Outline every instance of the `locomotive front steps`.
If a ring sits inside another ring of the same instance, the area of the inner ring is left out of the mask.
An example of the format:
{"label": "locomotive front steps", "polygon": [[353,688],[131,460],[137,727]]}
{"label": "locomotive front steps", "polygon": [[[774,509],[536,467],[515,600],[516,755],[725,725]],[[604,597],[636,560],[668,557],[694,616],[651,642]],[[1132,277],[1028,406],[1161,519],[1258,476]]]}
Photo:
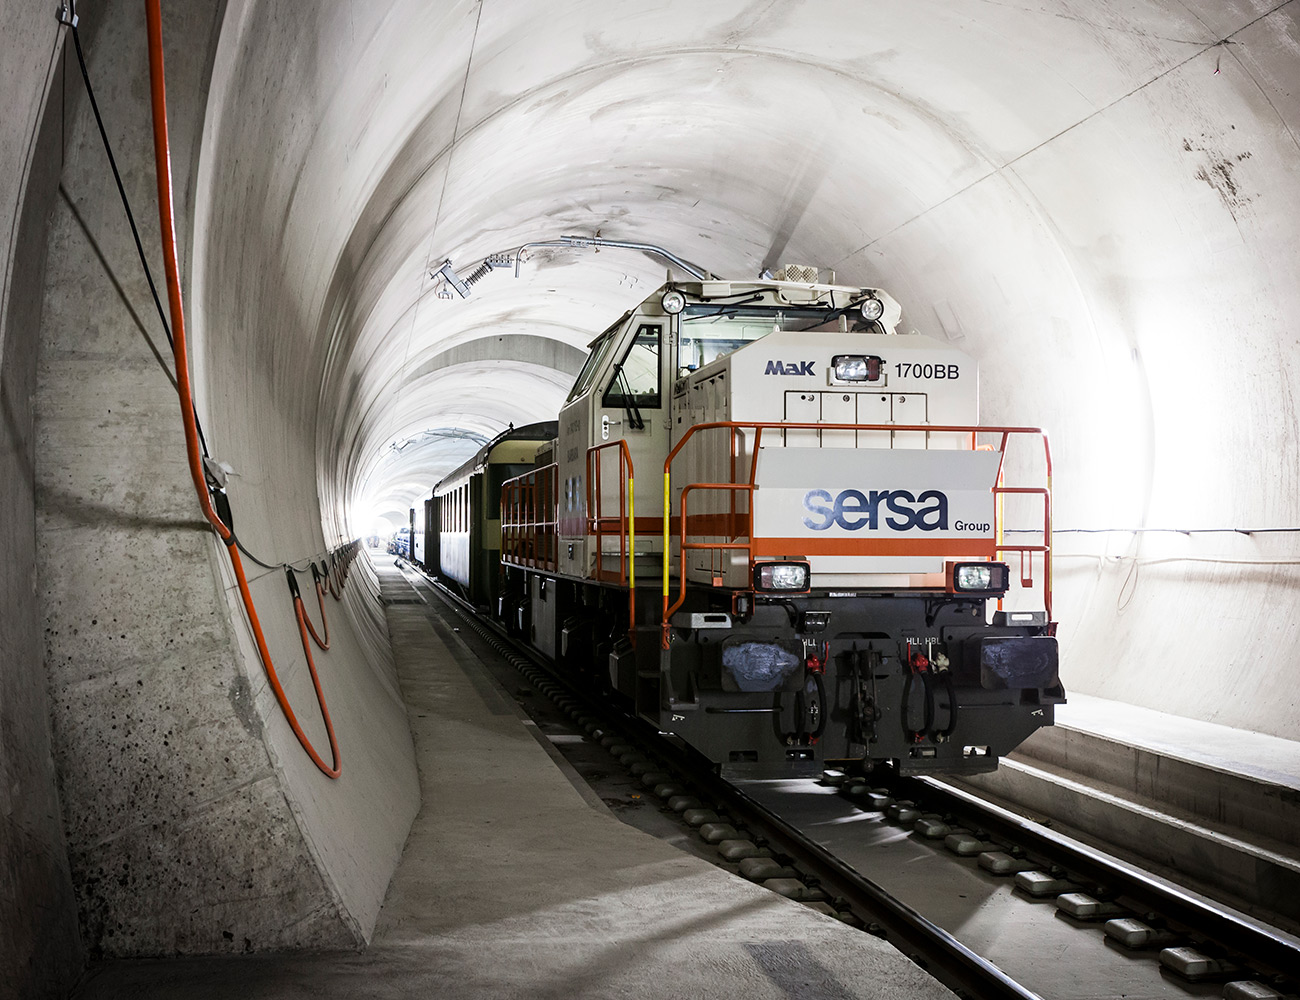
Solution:
{"label": "locomotive front steps", "polygon": [[1300,931],[1300,743],[1170,715],[1089,696],[1071,695],[1069,704],[1057,707],[1056,726],[1037,731],[993,773],[951,781],[1037,818],[1048,818],[1055,829],[1151,867],[1154,871],[1295,931]]}

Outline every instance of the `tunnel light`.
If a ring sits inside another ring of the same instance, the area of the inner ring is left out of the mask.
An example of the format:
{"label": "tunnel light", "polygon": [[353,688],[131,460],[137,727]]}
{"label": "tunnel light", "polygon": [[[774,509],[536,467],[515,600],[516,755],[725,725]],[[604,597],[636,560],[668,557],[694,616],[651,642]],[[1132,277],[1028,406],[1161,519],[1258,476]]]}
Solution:
{"label": "tunnel light", "polygon": [[809,563],[804,562],[773,562],[757,564],[754,569],[753,583],[756,590],[767,591],[802,592],[808,590],[810,575]]}
{"label": "tunnel light", "polygon": [[880,300],[874,297],[868,297],[861,302],[858,307],[862,318],[868,322],[876,322],[883,316],[884,310],[884,303]]}
{"label": "tunnel light", "polygon": [[992,562],[980,562],[964,563],[955,562],[947,564],[948,592],[976,595],[1002,595],[1009,589],[1009,569],[1006,563]]}
{"label": "tunnel light", "polygon": [[883,360],[878,356],[837,355],[832,358],[832,366],[835,379],[839,381],[862,382],[876,382],[880,379]]}
{"label": "tunnel light", "polygon": [[684,295],[680,291],[671,289],[665,292],[661,300],[661,305],[665,313],[671,315],[675,315],[679,313],[684,309],[686,302]]}

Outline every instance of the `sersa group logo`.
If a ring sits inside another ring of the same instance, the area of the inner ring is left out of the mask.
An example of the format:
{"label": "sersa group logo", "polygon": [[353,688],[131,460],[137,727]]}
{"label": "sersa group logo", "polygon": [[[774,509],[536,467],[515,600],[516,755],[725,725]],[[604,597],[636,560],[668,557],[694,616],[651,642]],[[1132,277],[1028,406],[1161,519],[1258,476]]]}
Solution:
{"label": "sersa group logo", "polygon": [[948,497],[943,491],[927,490],[916,495],[906,490],[872,490],[865,492],[855,489],[845,489],[834,496],[826,489],[813,489],[806,493],[802,504],[811,516],[803,517],[803,524],[812,530],[823,531],[835,525],[849,531],[878,530],[881,523],[895,531],[909,531],[915,529],[922,531],[948,530]]}
{"label": "sersa group logo", "polygon": [[780,360],[767,360],[764,375],[800,376],[812,376],[816,374],[814,370],[815,361],[794,361],[784,362]]}

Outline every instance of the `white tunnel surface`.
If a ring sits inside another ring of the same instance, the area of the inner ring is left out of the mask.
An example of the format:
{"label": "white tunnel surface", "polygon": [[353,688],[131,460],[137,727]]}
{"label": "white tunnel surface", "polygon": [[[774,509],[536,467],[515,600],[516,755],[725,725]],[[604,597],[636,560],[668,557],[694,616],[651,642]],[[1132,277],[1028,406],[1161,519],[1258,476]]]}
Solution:
{"label": "white tunnel surface", "polygon": [[[1300,526],[1300,464],[1295,395],[1300,382],[1300,16],[1294,0],[1023,0],[760,0],[569,0],[553,5],[507,0],[290,5],[274,0],[168,3],[173,127],[189,144],[174,149],[200,413],[216,457],[233,467],[231,496],[241,540],[273,561],[302,559],[369,530],[372,511],[400,519],[437,480],[506,424],[553,418],[592,337],[664,280],[662,262],[622,251],[549,250],[483,279],[469,299],[440,299],[428,271],[450,257],[462,273],[487,254],[573,232],[659,244],[724,276],[747,277],[787,262],[833,267],[844,283],[880,285],[903,303],[904,328],[947,339],[980,360],[983,422],[1045,426],[1053,438],[1056,527],[1088,530],[1057,537],[1057,607],[1067,689],[1291,738],[1300,719],[1292,673],[1300,641],[1300,543],[1296,535],[1103,531]],[[325,680],[346,763],[337,785],[317,774],[277,715],[230,586],[207,605],[208,551],[181,530],[156,555],[189,578],[187,608],[252,685],[291,832],[274,849],[318,867],[324,891],[242,905],[300,922],[280,943],[303,943],[337,905],[347,941],[366,938],[413,809],[410,754],[385,658],[386,635],[357,571]],[[56,212],[42,339],[68,348],[43,378],[46,481],[94,495],[96,482],[71,482],[92,442],[114,443],[95,415],[60,409],[61,389],[95,374],[47,303],[78,274],[71,223]],[[138,5],[113,2],[95,63],[115,108],[132,120],[128,173],[145,199],[148,157]],[[281,577],[272,571],[254,585],[297,712],[324,746]],[[71,570],[86,544],[46,513],[47,621],[65,616],[89,587]],[[104,939],[82,891],[83,931],[104,951],[237,950],[205,916],[191,939],[171,940],[162,909],[147,945]],[[156,435],[176,463],[158,473],[171,490],[159,504],[172,519],[192,518],[175,427]],[[55,746],[65,804],[98,788],[87,759]],[[74,879],[88,856],[111,867],[117,847],[70,822]],[[101,171],[83,115],[70,166]],[[153,407],[169,422],[168,388],[154,370]],[[106,199],[93,220],[101,233],[121,226]],[[47,640],[47,660],[77,651],[66,636]],[[55,704],[55,727],[76,725],[75,710]]]}
{"label": "white tunnel surface", "polygon": [[[196,321],[203,343],[210,423],[227,430],[222,453],[238,467],[283,469],[282,457],[243,408],[246,397],[315,434],[314,469],[298,454],[295,481],[316,475],[326,523],[343,536],[367,530],[361,497],[403,512],[463,451],[379,455],[425,430],[484,433],[554,414],[585,341],[663,279],[662,264],[622,252],[555,251],[481,281],[470,300],[436,298],[428,270],[449,256],[464,269],[489,253],[571,232],[659,243],[724,275],[745,276],[789,260],[832,266],[846,281],[881,284],[903,302],[905,327],[949,338],[981,359],[983,420],[1046,426],[1054,440],[1058,528],[1250,528],[1300,525],[1295,399],[1300,351],[1294,205],[1300,203],[1300,44],[1294,5],[1271,3],[1004,4],[1000,3],[564,3],[486,2],[323,7],[286,16],[277,3],[231,2],[209,103],[195,246]],[[1286,736],[1299,721],[1294,690],[1279,683],[1297,648],[1295,535],[1137,535],[1124,532],[1059,537],[1058,607],[1069,688]]]}
{"label": "white tunnel surface", "polygon": [[[658,243],[723,275],[746,276],[790,260],[834,267],[843,279],[889,288],[905,306],[905,327],[949,338],[981,359],[984,421],[1046,426],[1055,442],[1056,525],[1074,528],[1266,527],[1300,524],[1293,396],[1297,372],[1296,236],[1288,208],[1300,202],[1295,9],[1213,3],[1007,5],[984,3],[473,3],[324,6],[286,16],[279,3],[230,3],[211,85],[200,165],[193,301],[206,387],[200,397],[224,458],[245,473],[234,501],[245,512],[257,481],[294,498],[254,516],[254,544],[294,537],[314,484],[328,536],[367,532],[369,503],[403,511],[475,446],[387,450],[425,432],[482,434],[555,415],[587,340],[663,280],[662,263],[622,252],[552,251],[482,280],[469,300],[438,298],[428,271],[449,257],[463,269],[490,253],[571,232]],[[1067,688],[1286,736],[1297,728],[1296,695],[1279,681],[1298,646],[1295,566],[1296,536],[1119,534],[1062,536],[1057,581]]]}

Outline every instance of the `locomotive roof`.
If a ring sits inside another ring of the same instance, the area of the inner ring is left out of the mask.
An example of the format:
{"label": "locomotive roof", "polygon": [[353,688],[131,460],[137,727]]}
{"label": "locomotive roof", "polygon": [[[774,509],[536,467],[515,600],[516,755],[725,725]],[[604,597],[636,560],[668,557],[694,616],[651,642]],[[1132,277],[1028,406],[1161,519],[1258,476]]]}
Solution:
{"label": "locomotive roof", "polygon": [[444,485],[467,477],[490,463],[492,452],[501,444],[508,441],[548,441],[558,436],[558,420],[552,420],[533,423],[516,427],[512,424],[493,438],[463,464],[442,478],[432,489],[435,494]]}
{"label": "locomotive roof", "polygon": [[893,332],[901,317],[901,308],[897,301],[885,291],[876,287],[813,282],[784,281],[773,279],[756,279],[736,280],[714,279],[699,281],[671,281],[663,285],[621,319],[625,320],[632,312],[641,311],[653,314],[659,311],[658,302],[667,292],[676,291],[686,297],[688,306],[713,305],[746,306],[760,308],[821,308],[844,309],[873,298],[879,300],[883,306],[880,323],[889,332]]}
{"label": "locomotive roof", "polygon": [[858,286],[830,283],[786,281],[761,279],[716,279],[705,281],[671,281],[660,287],[660,293],[672,287],[705,298],[739,293],[770,290],[779,291],[795,289],[821,293],[834,292],[856,296],[880,291],[870,286]]}

